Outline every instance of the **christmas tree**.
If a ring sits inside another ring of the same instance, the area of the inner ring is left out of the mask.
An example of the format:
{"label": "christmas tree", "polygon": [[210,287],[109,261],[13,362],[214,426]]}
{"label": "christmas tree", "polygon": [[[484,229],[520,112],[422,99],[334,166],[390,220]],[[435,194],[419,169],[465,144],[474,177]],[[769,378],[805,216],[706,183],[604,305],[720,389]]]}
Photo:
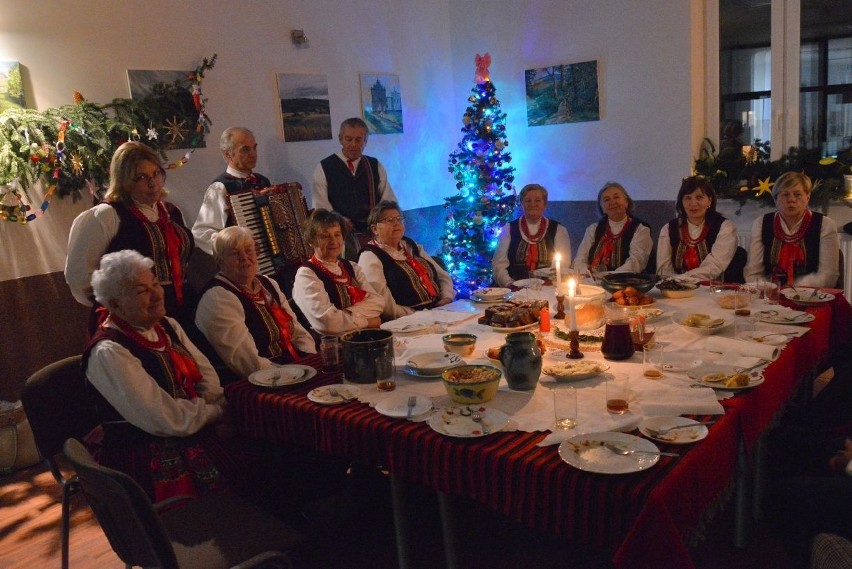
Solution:
{"label": "christmas tree", "polygon": [[476,80],[469,99],[470,104],[463,115],[462,139],[458,144],[458,149],[450,154],[449,169],[456,181],[457,195],[445,199],[445,207],[449,209],[443,236],[443,257],[461,298],[468,298],[473,290],[490,285],[492,278],[491,260],[502,228],[510,220],[515,208],[516,194],[512,183],[514,179],[505,131],[506,114],[501,111],[495,88],[489,77],[490,54],[476,57]]}

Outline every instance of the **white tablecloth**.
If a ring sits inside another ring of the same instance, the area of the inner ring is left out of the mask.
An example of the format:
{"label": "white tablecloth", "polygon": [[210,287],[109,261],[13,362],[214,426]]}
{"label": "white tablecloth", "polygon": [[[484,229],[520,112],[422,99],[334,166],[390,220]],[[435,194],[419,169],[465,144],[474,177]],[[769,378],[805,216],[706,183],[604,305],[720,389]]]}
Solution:
{"label": "white tablecloth", "polygon": [[[529,391],[510,390],[504,376],[495,398],[485,405],[505,411],[511,418],[507,428],[528,431],[550,431],[553,426],[553,406],[551,389],[570,385],[578,390],[578,424],[575,429],[548,437],[546,443],[558,442],[567,435],[603,431],[630,431],[647,416],[691,414],[722,414],[724,410],[717,399],[732,396],[731,392],[694,387],[694,381],[684,373],[667,372],[658,380],[646,379],[642,373],[642,355],[640,351],[626,361],[607,362],[600,352],[585,352],[585,358],[608,363],[611,372],[626,372],[630,378],[630,411],[624,415],[611,415],[605,411],[604,384],[608,374],[572,383],[559,383],[544,374],[535,390]],[[416,394],[432,398],[434,407],[439,408],[454,405],[447,395],[441,378],[420,378],[403,373],[404,364],[414,355],[429,352],[443,352],[442,334],[448,332],[472,333],[478,337],[474,354],[465,360],[469,363],[490,363],[485,354],[486,349],[504,344],[505,335],[477,322],[486,305],[457,300],[448,310],[437,309],[406,317],[412,321],[431,321],[437,323],[433,328],[409,334],[395,334],[395,349],[397,390],[393,393]],[[703,287],[694,298],[682,299],[662,299],[655,290],[650,293],[657,300],[652,307],[664,310],[664,315],[648,323],[647,327],[655,329],[655,341],[666,344],[668,353],[694,350],[705,363],[722,363],[733,366],[749,366],[761,360],[751,357],[713,352],[704,349],[708,337],[695,334],[672,322],[670,313],[681,310],[698,311],[718,308]],[[362,385],[359,399],[372,405],[391,395],[368,385]],[[565,351],[549,349],[544,357],[545,364],[565,358]],[[534,294],[539,298],[549,299],[554,309],[553,287],[545,287]],[[733,340],[734,325],[718,333],[719,337]],[[783,326],[804,333],[808,328]],[[770,325],[758,325],[758,329],[767,329]],[[427,420],[428,414],[413,420]]]}

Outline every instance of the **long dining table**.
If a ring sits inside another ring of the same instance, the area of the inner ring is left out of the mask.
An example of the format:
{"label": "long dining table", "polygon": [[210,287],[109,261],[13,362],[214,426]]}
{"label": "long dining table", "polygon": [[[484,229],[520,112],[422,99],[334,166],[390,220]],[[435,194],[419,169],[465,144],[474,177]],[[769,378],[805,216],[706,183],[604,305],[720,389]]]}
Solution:
{"label": "long dining table", "polygon": [[[436,350],[444,332],[466,332],[478,335],[476,351],[468,360],[472,363],[488,363],[483,350],[503,343],[504,334],[476,322],[484,307],[458,300],[455,314],[423,313],[419,318],[434,318],[434,325],[411,333],[394,335],[397,354],[396,392],[380,393],[374,385],[360,385],[358,399],[337,405],[319,405],[307,397],[314,388],[343,382],[340,365],[325,369],[318,354],[299,362],[317,368],[318,374],[308,381],[272,390],[241,380],[226,387],[226,395],[238,429],[247,436],[310,448],[326,455],[386,467],[395,483],[430,488],[445,498],[462,498],[474,501],[500,515],[572,545],[609,551],[615,567],[694,567],[689,551],[738,480],[742,483],[742,460],[753,456],[760,439],[797,391],[828,363],[838,347],[849,341],[850,305],[838,290],[831,302],[803,309],[815,318],[800,327],[808,333],[795,334],[761,371],[762,384],[738,391],[718,391],[723,414],[683,414],[702,423],[713,422],[705,439],[689,445],[656,444],[663,451],[677,452],[678,457],[663,456],[649,469],[618,475],[599,474],[572,467],[560,458],[551,429],[541,426],[553,420],[552,402],[548,408],[548,378],[544,377],[533,392],[513,392],[503,380],[492,404],[518,416],[517,424],[484,437],[458,438],[439,433],[425,421],[385,416],[374,408],[382,398],[407,394],[429,395],[437,408],[450,404],[441,382],[403,373],[403,362],[413,354]],[[654,325],[657,341],[670,344],[669,353],[701,350],[706,338],[684,330],[670,318],[673,311],[716,308],[704,287],[694,298],[679,300],[661,298],[656,290],[651,293],[663,315]],[[613,371],[628,371],[638,405],[630,405],[635,421],[620,424],[618,430],[641,436],[636,426],[643,418],[643,402],[660,387],[697,391],[694,379],[680,373],[666,373],[658,385],[642,376],[642,356],[640,352],[626,361],[609,363]],[[579,399],[597,397],[602,388],[601,377],[575,382]],[[565,352],[550,349],[544,358],[565,358]],[[552,299],[553,289],[547,287],[532,294]],[[585,358],[603,361],[600,352],[589,351]],[[400,566],[407,566],[405,552],[400,552]],[[708,358],[731,356],[704,352]],[[452,553],[448,551],[448,566],[453,566]],[[582,432],[582,412],[578,432]]]}

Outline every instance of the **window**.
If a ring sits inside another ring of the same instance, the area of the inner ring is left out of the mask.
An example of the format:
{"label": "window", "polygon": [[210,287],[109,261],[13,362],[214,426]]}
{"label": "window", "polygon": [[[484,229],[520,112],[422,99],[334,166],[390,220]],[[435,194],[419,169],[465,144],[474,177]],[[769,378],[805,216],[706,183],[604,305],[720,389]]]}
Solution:
{"label": "window", "polygon": [[[844,0],[719,0],[720,104],[721,146],[727,142],[747,144],[756,139],[781,143],[773,145],[773,155],[778,156],[790,146],[819,148],[824,155],[834,155],[852,146],[852,11]],[[772,36],[773,18],[776,29],[784,30],[782,37]],[[800,44],[799,57],[785,55]],[[777,92],[788,88],[789,95]],[[795,94],[797,85],[798,81],[798,101]],[[794,120],[798,115],[798,129]]]}

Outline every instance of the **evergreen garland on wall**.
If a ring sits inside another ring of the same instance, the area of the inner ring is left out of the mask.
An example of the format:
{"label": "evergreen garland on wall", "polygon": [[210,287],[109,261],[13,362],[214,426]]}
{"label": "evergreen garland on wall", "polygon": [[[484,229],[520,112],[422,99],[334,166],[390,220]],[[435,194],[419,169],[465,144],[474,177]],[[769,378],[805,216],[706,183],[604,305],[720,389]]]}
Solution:
{"label": "evergreen garland on wall", "polygon": [[[45,212],[52,196],[71,196],[76,200],[88,193],[95,202],[99,200],[109,180],[109,165],[115,149],[126,140],[138,140],[156,149],[167,162],[166,150],[179,147],[189,149],[180,159],[167,164],[167,168],[177,168],[186,163],[195,148],[202,146],[212,123],[206,113],[201,87],[205,72],[214,67],[216,54],[206,59],[183,81],[177,81],[170,85],[160,83],[155,86],[152,94],[141,100],[120,99],[101,105],[86,101],[80,93],[74,92],[74,104],[40,111],[18,108],[9,109],[0,114],[0,219],[20,223],[32,221]],[[28,190],[40,180],[47,188],[43,204],[35,209]]]}

